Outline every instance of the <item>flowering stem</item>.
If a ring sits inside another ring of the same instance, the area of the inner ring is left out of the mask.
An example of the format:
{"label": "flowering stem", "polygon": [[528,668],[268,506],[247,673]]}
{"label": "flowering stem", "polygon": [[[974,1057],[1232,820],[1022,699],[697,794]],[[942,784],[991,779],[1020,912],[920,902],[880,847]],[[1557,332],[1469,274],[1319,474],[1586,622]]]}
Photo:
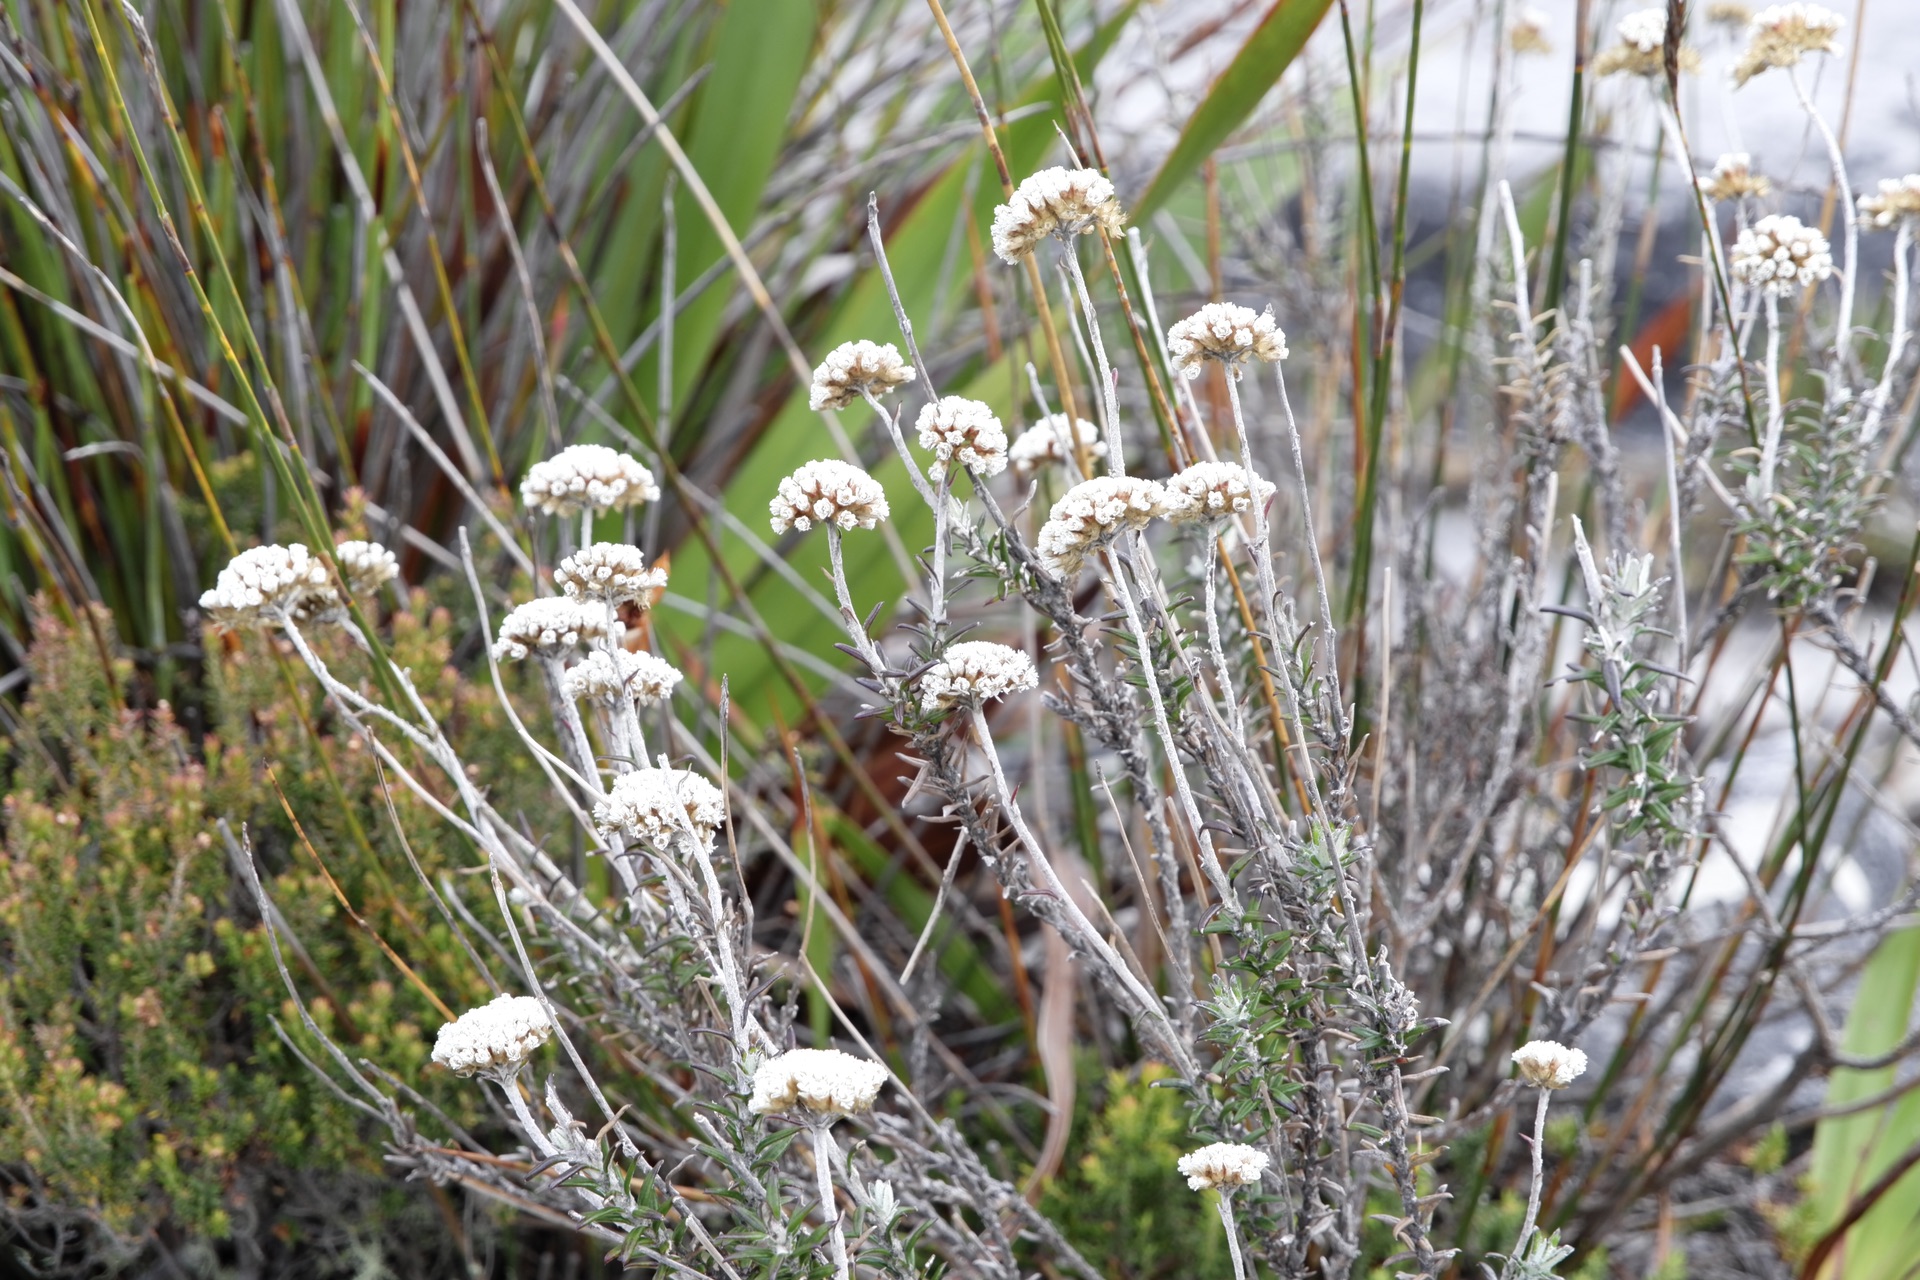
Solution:
{"label": "flowering stem", "polygon": [[518,1070],[512,1076],[496,1079],[534,1148],[543,1158],[554,1154],[554,1148],[530,1112],[518,1086]]}
{"label": "flowering stem", "polygon": [[888,411],[879,401],[870,389],[862,387],[862,396],[879,416],[887,429],[891,441],[904,462],[911,481],[920,497],[931,507],[934,502],[933,492],[917,461],[908,450],[897,415]]}
{"label": "flowering stem", "polygon": [[1204,605],[1210,658],[1216,670],[1222,699],[1225,703],[1232,735],[1237,741],[1246,742],[1246,738],[1238,697],[1231,680],[1218,623],[1216,571],[1221,554],[1220,540],[1210,535],[1207,540],[1207,556],[1204,572]]}
{"label": "flowering stem", "polygon": [[844,569],[841,542],[841,530],[829,521],[826,525],[829,550],[831,574],[841,615],[850,637],[875,676],[879,677],[885,666],[879,651],[867,634],[852,603]]}
{"label": "flowering stem", "polygon": [[[1787,67],[1787,75],[1800,104],[1821,136],[1826,147],[1844,219],[1845,234],[1841,297],[1835,333],[1835,354],[1842,369],[1851,361],[1851,317],[1855,292],[1858,232],[1855,206],[1842,152],[1835,136],[1808,96],[1794,67]],[[1829,390],[1830,397],[1844,390],[1844,380],[1836,379]]]}
{"label": "flowering stem", "polygon": [[830,1120],[816,1120],[811,1125],[814,1149],[814,1160],[818,1191],[823,1216],[830,1229],[830,1241],[838,1280],[847,1280],[850,1275],[850,1265],[832,1180],[832,1158],[837,1149],[830,1134]]}
{"label": "flowering stem", "polygon": [[1077,290],[1095,360],[1100,389],[1108,451],[1109,473],[1117,477],[1125,474],[1118,420],[1117,397],[1097,318],[1072,239],[1063,240],[1065,259]]}
{"label": "flowering stem", "polygon": [[1778,298],[1770,290],[1765,293],[1764,303],[1767,324],[1767,341],[1765,370],[1768,411],[1758,478],[1758,497],[1763,501],[1771,496],[1779,442],[1783,426],[1783,413],[1780,401]]}
{"label": "flowering stem", "polygon": [[1247,1273],[1235,1221],[1231,1207],[1231,1190],[1222,1189],[1217,1200],[1218,1210],[1224,1226],[1232,1263],[1235,1280],[1248,1280]]}
{"label": "flowering stem", "polygon": [[1875,390],[1867,417],[1862,427],[1862,440],[1871,441],[1877,436],[1908,335],[1909,252],[1912,239],[1913,218],[1903,216],[1900,221],[1894,248],[1894,267],[1895,277],[1893,322],[1881,378]]}
{"label": "flowering stem", "polygon": [[931,604],[930,619],[936,636],[944,623],[946,611],[944,575],[948,536],[949,510],[953,469],[951,460],[942,469],[938,478],[934,512],[936,519],[936,526],[929,585]]}
{"label": "flowering stem", "polygon": [[1550,1091],[1544,1087],[1539,1090],[1532,1144],[1532,1174],[1528,1205],[1517,1242],[1502,1271],[1503,1278],[1512,1273],[1518,1258],[1523,1257],[1534,1230],[1539,1209],[1543,1184],[1543,1158],[1544,1128],[1550,1100]]}

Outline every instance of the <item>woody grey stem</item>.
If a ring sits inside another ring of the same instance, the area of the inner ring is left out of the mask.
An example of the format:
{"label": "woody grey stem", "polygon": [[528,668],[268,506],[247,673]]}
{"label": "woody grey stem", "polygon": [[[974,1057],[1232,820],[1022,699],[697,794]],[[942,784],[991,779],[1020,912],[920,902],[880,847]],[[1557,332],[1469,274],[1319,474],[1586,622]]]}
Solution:
{"label": "woody grey stem", "polygon": [[1247,1274],[1235,1221],[1231,1207],[1231,1189],[1223,1188],[1218,1199],[1218,1209],[1225,1231],[1229,1247],[1235,1280],[1248,1280]]}

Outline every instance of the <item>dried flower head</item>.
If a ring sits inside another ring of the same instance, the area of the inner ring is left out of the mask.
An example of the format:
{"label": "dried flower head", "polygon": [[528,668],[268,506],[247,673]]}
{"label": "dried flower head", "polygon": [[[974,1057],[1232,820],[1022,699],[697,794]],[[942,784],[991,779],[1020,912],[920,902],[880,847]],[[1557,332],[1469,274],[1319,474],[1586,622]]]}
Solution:
{"label": "dried flower head", "polygon": [[1733,0],[1718,0],[1706,9],[1706,19],[1710,24],[1737,31],[1744,30],[1752,20],[1753,11],[1749,5]]}
{"label": "dried flower head", "polygon": [[1276,325],[1270,307],[1258,314],[1248,307],[1227,303],[1208,303],[1193,314],[1175,323],[1168,332],[1168,348],[1173,369],[1191,379],[1199,376],[1204,360],[1215,359],[1233,368],[1249,357],[1270,363],[1285,359],[1289,354],[1284,334]]}
{"label": "dried flower head", "polygon": [[612,654],[597,648],[581,662],[567,670],[562,677],[562,691],[573,700],[590,700],[613,706],[629,700],[650,706],[666,700],[684,676],[672,665],[648,652],[632,652],[621,649]]}
{"label": "dried flower head", "polygon": [[1564,1089],[1587,1068],[1587,1058],[1583,1051],[1566,1047],[1551,1041],[1531,1041],[1511,1055],[1524,1082],[1541,1088],[1555,1090]]}
{"label": "dried flower head", "polygon": [[996,475],[1005,469],[1008,459],[1008,439],[1000,421],[987,404],[962,397],[950,396],[924,406],[916,422],[920,446],[935,454],[928,471],[937,480],[944,476],[949,463],[956,461],[962,466],[984,477]]}
{"label": "dried flower head", "polygon": [[554,580],[570,597],[584,601],[616,605],[632,601],[644,609],[650,606],[654,593],[666,585],[666,571],[649,567],[640,549],[628,543],[596,543],[563,559],[554,572]]}
{"label": "dried flower head", "polygon": [[714,832],[724,820],[723,793],[705,778],[687,770],[650,767],[627,772],[615,781],[606,799],[594,806],[594,822],[605,838],[616,831],[631,841],[660,852],[670,852],[680,840],[693,840],[710,849]]}
{"label": "dried flower head", "polygon": [[1741,230],[1730,254],[1734,274],[1745,283],[1775,296],[1795,292],[1804,285],[1820,283],[1833,273],[1829,242],[1813,229],[1804,225],[1798,218],[1786,215],[1769,215]]}
{"label": "dried flower head", "polygon": [[804,532],[816,523],[831,524],[844,531],[857,527],[870,530],[889,517],[889,508],[882,488],[865,470],[834,458],[807,462],[780,483],[777,494],[769,503],[772,531],[781,535],[790,528]]}
{"label": "dried flower head", "polygon": [[1213,1143],[1182,1156],[1177,1163],[1178,1172],[1186,1177],[1190,1188],[1197,1191],[1215,1189],[1230,1192],[1240,1187],[1258,1182],[1268,1167],[1270,1157],[1253,1147],[1235,1143]]}
{"label": "dried flower head", "polygon": [[842,408],[860,399],[869,392],[877,397],[887,394],[897,386],[913,380],[917,375],[893,344],[879,344],[864,339],[840,344],[814,369],[810,394],[810,407],[816,411]]}
{"label": "dried flower head", "polygon": [[650,471],[632,457],[602,445],[574,445],[529,468],[521,483],[521,496],[528,507],[553,516],[573,516],[589,508],[602,512],[658,499],[661,493]]}
{"label": "dried flower head", "polygon": [[1509,27],[1508,34],[1510,48],[1517,55],[1547,55],[1552,53],[1552,45],[1547,36],[1549,20],[1546,14],[1536,8],[1529,7],[1521,10]]}
{"label": "dried flower head", "polygon": [[305,545],[296,543],[283,546],[274,544],[253,548],[239,554],[220,572],[213,587],[202,594],[199,604],[215,624],[228,629],[273,625],[315,609],[317,605],[331,601],[334,595],[325,563],[312,556]]}
{"label": "dried flower head", "polygon": [[1023,180],[1007,203],[996,207],[991,232],[995,253],[1004,261],[1012,265],[1031,252],[1049,234],[1064,238],[1101,228],[1116,234],[1125,221],[1112,183],[1097,171],[1054,167],[1040,171]]}
{"label": "dried flower head", "polygon": [[1275,484],[1257,476],[1250,477],[1241,464],[1230,462],[1200,461],[1173,476],[1165,483],[1168,491],[1187,500],[1181,509],[1168,515],[1174,523],[1215,523],[1264,505],[1275,493]]}
{"label": "dried flower head", "polygon": [[1078,571],[1093,551],[1126,531],[1142,528],[1154,518],[1171,516],[1184,509],[1187,499],[1172,494],[1159,482],[1130,476],[1101,476],[1077,484],[1052,506],[1050,517],[1037,536],[1036,549],[1047,571],[1061,577]]}
{"label": "dried flower head", "polygon": [[[1016,437],[1008,450],[1008,458],[1016,475],[1027,478],[1044,465],[1060,461],[1072,454],[1073,442],[1068,433],[1066,414],[1056,413],[1048,415]],[[1074,430],[1089,459],[1105,457],[1107,448],[1095,423],[1075,418]]]}
{"label": "dried flower head", "polygon": [[749,1110],[758,1115],[800,1109],[822,1118],[860,1114],[869,1111],[890,1076],[882,1064],[836,1050],[794,1049],[763,1062],[755,1071]]}
{"label": "dried flower head", "polygon": [[[1618,43],[1601,52],[1593,59],[1592,70],[1598,76],[1626,74],[1648,77],[1664,76],[1667,15],[1664,7],[1639,10],[1626,14],[1617,25]],[[1700,61],[1696,50],[1683,46],[1677,59],[1680,69],[1690,71],[1697,69]]]}
{"label": "dried flower head", "polygon": [[510,1078],[554,1032],[540,999],[502,994],[487,1004],[468,1010],[451,1023],[443,1024],[437,1036],[431,1059],[462,1078],[484,1073],[502,1081]]}
{"label": "dried flower head", "polygon": [[1710,200],[1721,201],[1748,198],[1763,198],[1771,192],[1771,185],[1768,179],[1752,171],[1750,154],[1744,152],[1724,153],[1718,158],[1710,174],[1698,176],[1697,180],[1703,194]]}
{"label": "dried flower head", "polygon": [[338,543],[334,549],[335,562],[350,591],[356,595],[370,594],[398,577],[399,570],[396,558],[390,550],[376,543],[355,540]]}
{"label": "dried flower head", "polygon": [[591,607],[569,597],[544,597],[518,605],[502,619],[492,651],[495,660],[523,660],[532,652],[552,658],[582,642],[591,642],[607,636],[608,624],[604,609]]}
{"label": "dried flower head", "polygon": [[1836,36],[1845,23],[1841,15],[1823,6],[1796,1],[1792,3],[1770,6],[1753,15],[1748,27],[1748,45],[1733,69],[1733,78],[1737,86],[1771,68],[1789,68],[1797,65],[1804,54],[1815,53],[1839,54],[1842,50]]}
{"label": "dried flower head", "polygon": [[1877,194],[1863,195],[1858,199],[1858,207],[1863,219],[1873,227],[1883,229],[1894,227],[1904,220],[1920,220],[1920,172],[1895,179],[1883,179],[1879,181]]}
{"label": "dried flower head", "polygon": [[917,686],[924,711],[930,715],[960,705],[977,707],[983,702],[1034,688],[1038,682],[1034,664],[1025,652],[994,642],[966,641],[950,645],[940,659],[921,676]]}

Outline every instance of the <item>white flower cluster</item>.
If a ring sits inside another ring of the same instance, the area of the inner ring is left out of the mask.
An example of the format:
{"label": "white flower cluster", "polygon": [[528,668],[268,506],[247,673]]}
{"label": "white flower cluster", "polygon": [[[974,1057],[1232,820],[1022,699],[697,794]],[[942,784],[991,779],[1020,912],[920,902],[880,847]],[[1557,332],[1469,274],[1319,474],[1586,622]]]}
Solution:
{"label": "white flower cluster", "polygon": [[724,801],[721,792],[704,777],[686,770],[649,767],[627,772],[615,781],[606,799],[594,806],[594,822],[604,837],[617,831],[628,839],[662,853],[672,850],[678,840],[693,839],[711,848],[712,833],[724,822]]}
{"label": "white flower cluster", "polygon": [[519,1069],[554,1032],[542,1003],[537,998],[502,994],[489,1003],[467,1011],[439,1030],[431,1059],[462,1078],[484,1072],[504,1080]]}
{"label": "white flower cluster", "polygon": [[776,496],[769,503],[771,529],[776,534],[785,534],[789,528],[805,532],[816,523],[833,525],[844,531],[857,527],[870,530],[890,515],[884,491],[866,471],[838,459],[808,461],[780,483]]}
{"label": "white flower cluster", "polygon": [[334,594],[324,562],[312,556],[305,545],[296,543],[284,546],[271,544],[243,551],[219,572],[214,587],[201,594],[199,605],[216,624],[230,629],[274,624],[333,602]]}
{"label": "white flower cluster", "polygon": [[596,543],[563,559],[554,572],[554,581],[573,599],[615,605],[632,601],[644,609],[650,606],[653,592],[666,586],[667,575],[664,570],[649,568],[639,547],[621,543]]}
{"label": "white flower cluster", "polygon": [[648,652],[632,652],[622,649],[611,655],[597,648],[581,662],[564,672],[561,682],[563,693],[572,700],[592,700],[616,707],[625,699],[651,706],[666,700],[683,677],[672,665]]}
{"label": "white flower cluster", "polygon": [[1036,549],[1047,571],[1061,577],[1078,571],[1093,551],[1124,532],[1141,528],[1156,517],[1169,517],[1183,510],[1188,499],[1173,494],[1156,481],[1129,476],[1101,476],[1079,483],[1054,504],[1036,540]]}
{"label": "white flower cluster", "polygon": [[917,685],[924,711],[931,714],[962,704],[977,707],[980,703],[1036,687],[1038,674],[1027,653],[995,642],[964,641],[949,646],[941,658],[922,675]]}
{"label": "white flower cluster", "polygon": [[916,424],[920,446],[935,454],[929,472],[935,480],[941,479],[952,461],[985,477],[997,475],[1006,468],[1008,460],[1008,439],[1000,421],[989,406],[979,401],[956,396],[949,396],[923,407]]}
{"label": "white flower cluster", "polygon": [[1628,13],[1619,20],[1616,30],[1620,42],[1642,53],[1655,53],[1661,51],[1665,42],[1668,16],[1665,8],[1649,8]]}
{"label": "white flower cluster", "polygon": [[884,1065],[836,1050],[794,1049],[763,1062],[755,1071],[749,1110],[758,1115],[801,1109],[819,1116],[832,1117],[867,1113],[890,1076]]}
{"label": "white flower cluster", "polygon": [[1186,503],[1168,516],[1175,523],[1215,523],[1264,505],[1275,492],[1275,484],[1257,476],[1251,477],[1240,464],[1231,462],[1200,461],[1172,476],[1165,484],[1169,492],[1185,499]]}
{"label": "white flower cluster", "polygon": [[1744,85],[1748,80],[1770,68],[1789,68],[1797,65],[1803,55],[1818,52],[1837,55],[1842,50],[1836,36],[1846,22],[1840,14],[1823,6],[1796,1],[1791,3],[1770,6],[1753,15],[1748,27],[1749,43],[1732,72],[1736,85]]}
{"label": "white flower cluster", "polygon": [[[1065,413],[1049,414],[1016,437],[1008,450],[1008,458],[1016,475],[1024,477],[1030,476],[1044,465],[1062,460],[1072,454],[1073,445]],[[1074,432],[1085,449],[1089,460],[1106,456],[1107,448],[1097,425],[1084,419],[1075,418]]]}
{"label": "white flower cluster", "polygon": [[1527,1083],[1544,1089],[1557,1090],[1565,1088],[1586,1070],[1589,1061],[1583,1051],[1566,1047],[1551,1041],[1531,1041],[1511,1055],[1522,1079]]}
{"label": "white flower cluster", "polygon": [[590,642],[606,637],[608,626],[604,609],[589,608],[576,600],[565,597],[544,597],[520,604],[503,617],[491,652],[496,660],[523,660],[532,652],[551,658],[581,642]]}
{"label": "white flower cluster", "polygon": [[590,508],[602,512],[658,499],[661,493],[650,471],[636,460],[605,445],[572,445],[554,456],[529,468],[521,484],[521,496],[528,506],[551,516],[572,516]]}
{"label": "white flower cluster", "polygon": [[1877,194],[1859,196],[1858,207],[1863,218],[1873,227],[1883,229],[1894,227],[1903,220],[1920,220],[1920,173],[1913,173],[1897,179],[1883,179],[1879,181]]}
{"label": "white flower cluster", "polygon": [[916,374],[893,344],[879,344],[863,339],[842,344],[831,351],[813,372],[809,404],[814,411],[843,408],[870,392],[876,396],[885,395],[897,386],[913,380]]}
{"label": "white flower cluster", "polygon": [[1049,235],[1072,236],[1100,227],[1117,234],[1125,221],[1112,182],[1096,171],[1055,167],[1040,171],[1022,181],[1007,203],[996,206],[990,234],[996,254],[1007,264],[1017,263]]}
{"label": "white flower cluster", "polygon": [[1275,322],[1270,308],[1258,314],[1248,307],[1227,303],[1209,303],[1193,314],[1175,323],[1168,332],[1168,348],[1173,369],[1189,378],[1197,378],[1206,359],[1214,359],[1233,367],[1250,357],[1270,364],[1285,359],[1289,354],[1284,335]]}
{"label": "white flower cluster", "polygon": [[370,594],[399,576],[398,561],[392,552],[379,544],[357,540],[349,540],[336,545],[333,552],[335,562],[349,589],[355,595]]}
{"label": "white flower cluster", "polygon": [[1250,1146],[1234,1143],[1213,1143],[1182,1156],[1177,1163],[1178,1172],[1187,1178],[1189,1187],[1194,1190],[1220,1189],[1229,1192],[1242,1186],[1257,1183],[1269,1166],[1269,1156]]}
{"label": "white flower cluster", "polygon": [[[1624,16],[1615,27],[1620,42],[1603,51],[1593,60],[1592,69],[1596,76],[1627,74],[1649,77],[1664,76],[1667,15],[1664,7],[1634,11]],[[1678,53],[1678,64],[1681,69],[1692,71],[1699,66],[1698,52],[1690,47],[1683,47]]]}
{"label": "white flower cluster", "polygon": [[1711,174],[1698,177],[1701,192],[1711,200],[1720,201],[1743,198],[1762,198],[1771,192],[1771,184],[1767,178],[1752,171],[1750,154],[1743,152],[1722,154],[1717,160]]}
{"label": "white flower cluster", "polygon": [[1730,254],[1734,274],[1745,283],[1775,296],[1795,292],[1803,285],[1820,283],[1832,274],[1833,266],[1828,240],[1790,215],[1769,215],[1741,230]]}

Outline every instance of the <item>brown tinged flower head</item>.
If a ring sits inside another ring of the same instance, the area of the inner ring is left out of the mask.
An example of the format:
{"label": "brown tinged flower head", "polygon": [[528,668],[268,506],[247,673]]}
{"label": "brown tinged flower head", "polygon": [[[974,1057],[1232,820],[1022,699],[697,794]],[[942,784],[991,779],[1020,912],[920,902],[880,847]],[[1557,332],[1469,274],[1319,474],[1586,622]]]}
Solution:
{"label": "brown tinged flower head", "polygon": [[1564,1089],[1586,1070],[1587,1058],[1583,1051],[1566,1047],[1551,1041],[1531,1041],[1511,1055],[1521,1079],[1527,1083],[1544,1089],[1555,1090]]}
{"label": "brown tinged flower head", "polygon": [[655,592],[666,586],[667,575],[664,570],[650,568],[639,548],[624,543],[595,543],[563,559],[554,572],[554,580],[569,597],[585,602],[615,605],[632,602],[644,609],[650,607]]}
{"label": "brown tinged flower head", "polygon": [[755,1114],[798,1111],[826,1120],[869,1112],[890,1075],[882,1064],[832,1049],[793,1049],[769,1059],[756,1068],[748,1109]]}
{"label": "brown tinged flower head", "polygon": [[1195,1191],[1216,1189],[1228,1194],[1240,1187],[1257,1183],[1269,1166],[1269,1156],[1255,1148],[1244,1144],[1222,1142],[1210,1144],[1182,1156],[1177,1163],[1178,1172],[1187,1178],[1188,1186]]}
{"label": "brown tinged flower head", "polygon": [[200,595],[199,605],[216,625],[229,629],[275,625],[334,602],[335,594],[324,562],[312,556],[304,543],[272,544],[240,552],[218,575],[214,587]]}
{"label": "brown tinged flower head", "polygon": [[574,445],[529,468],[521,484],[521,496],[528,507],[553,516],[573,516],[587,509],[603,512],[659,499],[661,493],[650,471],[635,459],[604,445]]}
{"label": "brown tinged flower head", "polygon": [[991,232],[995,252],[1006,264],[1016,264],[1049,235],[1064,239],[1100,228],[1117,235],[1126,220],[1110,180],[1094,170],[1051,167],[1024,178],[1008,201],[995,209]]}
{"label": "brown tinged flower head", "polygon": [[1275,492],[1275,484],[1256,476],[1250,477],[1244,467],[1234,462],[1200,461],[1175,474],[1165,484],[1169,492],[1186,499],[1186,504],[1168,516],[1170,522],[1216,524],[1265,504]]}
{"label": "brown tinged flower head", "polygon": [[619,648],[613,654],[597,649],[562,675],[561,686],[564,694],[574,700],[591,700],[614,708],[626,700],[643,705],[654,705],[666,700],[683,677],[681,672],[665,661],[648,652],[633,652]]}
{"label": "brown tinged flower head", "polygon": [[[1590,68],[1596,76],[1627,74],[1648,77],[1664,77],[1667,12],[1663,7],[1639,10],[1626,14],[1615,27],[1619,42],[1595,56]],[[1681,47],[1678,60],[1680,69],[1693,72],[1699,65],[1698,53],[1690,47]]]}
{"label": "brown tinged flower head", "polygon": [[891,515],[883,488],[863,469],[835,458],[807,462],[780,482],[776,496],[769,503],[771,529],[777,535],[792,529],[805,532],[817,523],[848,531],[856,527],[871,530]]}
{"label": "brown tinged flower head", "polygon": [[554,1030],[540,999],[502,994],[488,1004],[466,1011],[454,1021],[441,1026],[431,1059],[464,1079],[481,1073],[503,1081],[509,1080],[552,1035]]}
{"label": "brown tinged flower head", "polygon": [[1754,12],[1750,6],[1737,0],[1717,0],[1717,2],[1709,5],[1706,11],[1706,18],[1709,23],[1735,31],[1743,31],[1751,21]]}
{"label": "brown tinged flower head", "polygon": [[716,829],[724,822],[725,812],[723,793],[705,778],[691,771],[651,766],[630,771],[616,779],[606,798],[594,806],[594,824],[605,839],[616,833],[660,853],[671,852],[682,840],[693,840],[710,849]]}
{"label": "brown tinged flower head", "polygon": [[1055,503],[1035,542],[1044,569],[1061,578],[1078,571],[1095,550],[1126,532],[1142,528],[1153,519],[1172,516],[1184,510],[1189,499],[1172,493],[1156,481],[1130,476],[1101,476],[1079,483]]}
{"label": "brown tinged flower head", "polygon": [[870,393],[877,397],[885,395],[898,386],[914,380],[916,373],[893,344],[879,344],[863,339],[844,343],[833,349],[814,370],[810,393],[810,408],[815,411],[843,408]]}
{"label": "brown tinged flower head", "polygon": [[995,476],[1006,468],[1008,460],[1008,439],[1000,421],[989,406],[979,401],[956,396],[949,396],[924,406],[916,422],[920,446],[935,454],[928,471],[935,480],[944,478],[949,464],[955,462],[983,477]]}
{"label": "brown tinged flower head", "polygon": [[1873,228],[1886,229],[1895,227],[1904,221],[1920,221],[1920,172],[1895,179],[1883,179],[1879,181],[1877,194],[1862,195],[1857,202],[1862,219]]}
{"label": "brown tinged flower head", "polygon": [[1270,363],[1285,359],[1289,354],[1284,334],[1277,326],[1270,307],[1258,314],[1248,307],[1227,303],[1210,303],[1175,324],[1168,330],[1168,349],[1173,370],[1191,379],[1198,376],[1205,361],[1212,358],[1229,366],[1230,371],[1248,358]]}
{"label": "brown tinged flower head", "polygon": [[[1045,465],[1062,461],[1072,454],[1074,445],[1065,413],[1049,414],[1016,437],[1008,450],[1008,459],[1016,475],[1025,479]],[[1087,420],[1075,418],[1073,433],[1084,448],[1089,459],[1103,458],[1108,450],[1097,425]]]}
{"label": "brown tinged flower head", "polygon": [[1516,55],[1550,55],[1554,49],[1547,36],[1548,18],[1540,9],[1528,7],[1521,10],[1509,26],[1508,33],[1509,46]]}
{"label": "brown tinged flower head", "polygon": [[977,708],[984,701],[1001,698],[1037,687],[1037,672],[1027,653],[996,642],[965,641],[950,645],[940,659],[921,676],[917,685],[923,711],[930,715],[963,705]]}
{"label": "brown tinged flower head", "polygon": [[1754,14],[1748,25],[1748,45],[1731,72],[1737,87],[1770,68],[1790,68],[1796,66],[1803,55],[1810,53],[1840,54],[1841,48],[1836,36],[1846,21],[1841,15],[1823,6],[1795,1],[1791,3],[1769,6]]}
{"label": "brown tinged flower head", "polygon": [[580,643],[598,640],[608,635],[608,624],[604,609],[592,608],[571,597],[541,597],[517,606],[503,617],[491,652],[496,661],[520,661],[534,653],[544,657],[556,657]]}
{"label": "brown tinged flower head", "polygon": [[399,570],[396,558],[390,550],[376,543],[358,540],[342,541],[334,547],[335,562],[350,591],[357,596],[374,593],[382,586],[398,577]]}
{"label": "brown tinged flower head", "polygon": [[1710,200],[1721,201],[1748,198],[1765,198],[1772,190],[1769,179],[1752,171],[1750,154],[1744,152],[1734,152],[1720,155],[1710,174],[1697,176],[1701,192]]}
{"label": "brown tinged flower head", "polygon": [[1732,270],[1738,279],[1773,296],[1797,292],[1803,285],[1818,284],[1834,273],[1829,242],[1816,231],[1790,215],[1767,215],[1741,231],[1730,253]]}

